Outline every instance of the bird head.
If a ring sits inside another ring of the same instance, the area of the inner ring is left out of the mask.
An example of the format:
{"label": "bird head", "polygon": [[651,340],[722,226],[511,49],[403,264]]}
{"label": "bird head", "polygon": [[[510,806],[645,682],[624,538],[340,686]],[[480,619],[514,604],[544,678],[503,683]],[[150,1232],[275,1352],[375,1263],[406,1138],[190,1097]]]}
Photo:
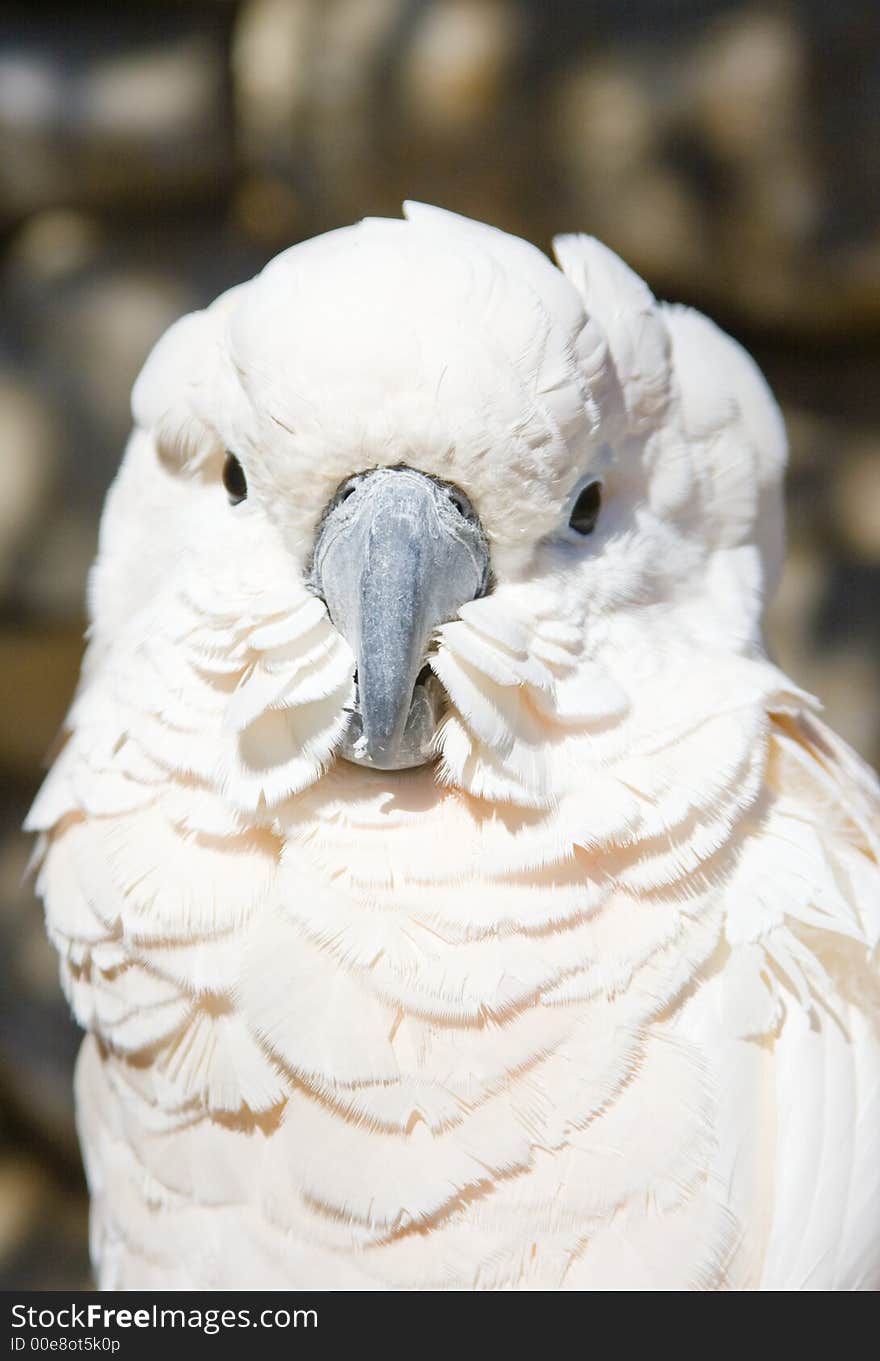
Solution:
{"label": "bird head", "polygon": [[597,758],[601,737],[637,704],[646,674],[689,638],[696,649],[743,656],[760,649],[760,612],[782,550],[779,490],[786,445],[778,411],[754,365],[737,345],[695,312],[657,305],[645,284],[605,247],[587,236],[556,240],[558,266],[522,240],[438,209],[407,204],[405,221],[368,220],[294,247],[205,310],[183,318],[160,340],[134,388],[135,433],[108,508],[92,588],[95,646],[107,645],[146,610],[202,680],[210,674],[233,753],[213,758],[241,804],[272,803],[316,782],[335,759],[388,772],[430,764],[438,781],[535,806],[558,796],[565,771]]}

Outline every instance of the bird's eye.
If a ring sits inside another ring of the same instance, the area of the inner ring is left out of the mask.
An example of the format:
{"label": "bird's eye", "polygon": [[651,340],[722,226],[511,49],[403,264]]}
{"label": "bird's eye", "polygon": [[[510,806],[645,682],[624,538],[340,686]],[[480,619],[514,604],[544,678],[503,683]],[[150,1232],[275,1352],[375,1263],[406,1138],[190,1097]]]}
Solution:
{"label": "bird's eye", "polygon": [[570,528],[580,535],[585,536],[593,532],[597,521],[601,505],[601,482],[593,481],[586,486],[578,495],[571,513],[569,522]]}
{"label": "bird's eye", "polygon": [[246,477],[241,464],[235,455],[227,451],[222,478],[231,505],[240,504],[247,496],[248,490]]}

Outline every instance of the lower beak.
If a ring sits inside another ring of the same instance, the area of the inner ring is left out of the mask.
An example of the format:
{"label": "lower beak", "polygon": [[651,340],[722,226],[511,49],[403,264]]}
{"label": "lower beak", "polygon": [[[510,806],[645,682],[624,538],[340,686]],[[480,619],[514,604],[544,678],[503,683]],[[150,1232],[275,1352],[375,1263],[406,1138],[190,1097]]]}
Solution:
{"label": "lower beak", "polygon": [[349,760],[383,769],[400,769],[422,764],[435,756],[434,739],[442,705],[442,687],[425,669],[427,651],[435,628],[455,617],[461,605],[485,592],[490,574],[486,538],[466,499],[454,488],[408,468],[376,469],[347,486],[348,494],[332,503],[319,528],[313,561],[312,584],[325,601],[334,624],[348,641],[357,659],[357,704],[341,751]]}

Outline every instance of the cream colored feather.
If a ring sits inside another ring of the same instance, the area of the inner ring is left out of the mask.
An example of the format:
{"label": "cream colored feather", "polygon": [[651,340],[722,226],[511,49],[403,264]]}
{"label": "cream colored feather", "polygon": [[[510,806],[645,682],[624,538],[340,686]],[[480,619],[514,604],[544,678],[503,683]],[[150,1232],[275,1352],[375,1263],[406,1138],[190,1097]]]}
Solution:
{"label": "cream colored feather", "polygon": [[[399,1289],[866,1289],[880,1286],[880,1045],[878,791],[874,777],[815,717],[815,704],[766,659],[761,640],[762,605],[779,572],[784,428],[768,390],[746,354],[697,313],[656,304],[644,283],[592,238],[561,238],[558,270],[527,244],[433,208],[408,204],[405,222],[370,221],[288,250],[254,280],[176,325],[156,347],[134,389],[135,430],[107,504],[90,591],[91,639],[63,750],[28,818],[43,847],[39,884],[72,1009],[86,1030],[76,1085],[91,1196],[93,1255],[102,1287]],[[354,656],[305,581],[321,510],[346,475],[402,462],[464,489],[483,520],[495,587],[438,632],[430,661],[450,698],[434,766],[388,774],[336,758],[354,692]],[[585,545],[565,534],[573,496],[590,474],[605,485],[601,520]],[[240,456],[251,494],[232,515],[219,481],[225,448]]]}

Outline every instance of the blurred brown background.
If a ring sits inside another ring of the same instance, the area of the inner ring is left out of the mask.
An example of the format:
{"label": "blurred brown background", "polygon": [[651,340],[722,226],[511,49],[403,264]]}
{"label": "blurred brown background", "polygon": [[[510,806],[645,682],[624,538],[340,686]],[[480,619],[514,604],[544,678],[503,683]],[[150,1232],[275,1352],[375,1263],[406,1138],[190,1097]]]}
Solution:
{"label": "blurred brown background", "polygon": [[116,5],[81,3],[0,8],[0,643],[5,693],[0,724],[0,1288],[63,1288],[87,1281],[84,1200],[71,1117],[70,1072],[76,1044],[35,900],[21,880],[29,850],[18,828],[76,677],[83,624],[83,592],[101,501],[127,433],[129,388],[152,342],[176,316],[251,274],[282,246],[368,214],[397,215],[404,195],[439,203],[547,244],[554,231],[584,229],[602,237],[647,277],[656,294],[704,307],[756,353],[784,405],[792,441],[788,569],[772,617],[777,656],[800,683],[823,696],[832,723],[871,761],[880,759],[880,618],[880,7],[875,0],[744,3],[738,0],[255,0],[135,0]]}

